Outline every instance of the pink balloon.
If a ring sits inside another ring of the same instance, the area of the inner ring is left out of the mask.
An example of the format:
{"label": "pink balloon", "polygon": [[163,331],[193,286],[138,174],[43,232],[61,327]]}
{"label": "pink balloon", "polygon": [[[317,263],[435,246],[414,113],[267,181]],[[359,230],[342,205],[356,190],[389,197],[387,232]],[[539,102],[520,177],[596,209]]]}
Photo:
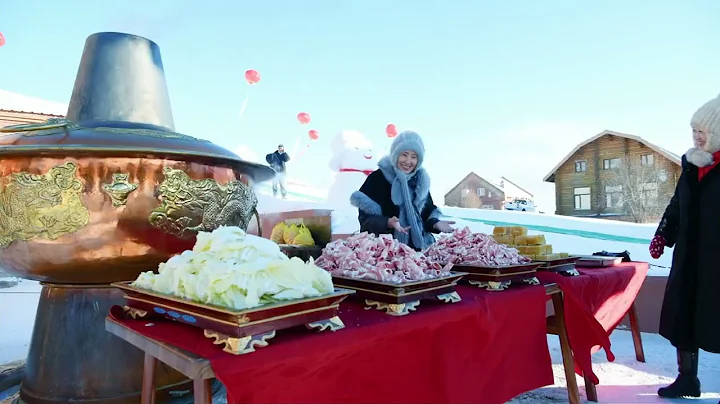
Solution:
{"label": "pink balloon", "polygon": [[304,112],[300,112],[302,113],[297,114],[297,120],[302,124],[308,124],[311,120],[311,118],[309,114]]}
{"label": "pink balloon", "polygon": [[253,85],[259,82],[261,78],[260,73],[255,70],[250,69],[252,70],[247,70],[245,73],[245,78],[247,82],[251,85]]}
{"label": "pink balloon", "polygon": [[389,138],[393,138],[398,135],[396,126],[393,124],[388,124],[386,128],[386,133]]}

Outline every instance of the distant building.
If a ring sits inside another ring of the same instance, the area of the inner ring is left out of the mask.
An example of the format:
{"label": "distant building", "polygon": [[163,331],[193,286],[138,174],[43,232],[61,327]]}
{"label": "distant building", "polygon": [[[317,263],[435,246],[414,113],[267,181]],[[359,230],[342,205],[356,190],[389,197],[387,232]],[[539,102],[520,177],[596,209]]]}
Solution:
{"label": "distant building", "polygon": [[511,201],[515,199],[520,199],[533,200],[534,198],[533,194],[526,190],[521,187],[505,177],[501,177],[498,182],[499,186],[503,189],[505,195],[506,201]]}
{"label": "distant building", "polygon": [[67,104],[43,100],[7,91],[0,89],[0,127],[16,125],[42,122],[48,119],[64,117],[67,111]]}
{"label": "distant building", "polygon": [[466,208],[483,209],[502,210],[505,202],[516,198],[533,199],[531,194],[503,176],[498,183],[484,179],[472,171],[447,193],[444,198],[445,206],[450,206]]}
{"label": "distant building", "polygon": [[642,223],[659,221],[673,193],[681,172],[681,157],[638,136],[606,130],[579,144],[546,175],[543,180],[555,184],[556,206],[556,214],[568,216],[604,218]]}

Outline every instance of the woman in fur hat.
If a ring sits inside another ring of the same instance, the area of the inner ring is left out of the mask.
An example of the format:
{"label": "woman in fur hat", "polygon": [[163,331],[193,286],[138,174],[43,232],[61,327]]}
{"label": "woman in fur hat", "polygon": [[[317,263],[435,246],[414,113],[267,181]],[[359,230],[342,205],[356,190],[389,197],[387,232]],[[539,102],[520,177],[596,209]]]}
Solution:
{"label": "woman in fur hat", "polygon": [[430,195],[430,178],[422,166],[425,151],[424,145],[419,135],[411,131],[406,131],[399,134],[392,143],[389,156],[383,157],[378,163],[379,169],[371,173],[359,190],[351,195],[350,201],[359,211],[360,231],[378,234],[391,234],[398,240],[417,250],[422,250],[436,241],[431,233],[452,232],[454,222],[439,220],[440,214]]}
{"label": "woman in fur hat", "polygon": [[699,397],[701,392],[698,376],[698,349],[713,353],[720,353],[720,266],[720,172],[717,166],[720,161],[720,98],[716,98],[703,105],[691,118],[694,145],[682,158],[682,172],[674,194],[665,212],[650,246],[651,257],[658,259],[663,253],[665,246],[674,247],[672,266],[668,279],[662,309],[659,333],[669,340],[677,350],[679,376],[670,386],[659,389],[658,395],[666,398]]}

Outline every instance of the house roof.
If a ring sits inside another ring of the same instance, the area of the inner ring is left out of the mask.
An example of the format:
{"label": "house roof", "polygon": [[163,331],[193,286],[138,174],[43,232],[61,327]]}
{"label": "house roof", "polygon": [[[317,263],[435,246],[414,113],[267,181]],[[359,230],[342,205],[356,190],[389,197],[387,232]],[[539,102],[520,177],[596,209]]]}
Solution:
{"label": "house roof", "polygon": [[681,164],[681,157],[638,136],[607,130],[605,130],[579,144],[558,163],[543,179],[544,182],[554,182],[554,175],[559,168],[564,164],[582,147],[606,135],[610,135],[620,137],[637,141],[658,153],[673,162],[679,165]]}
{"label": "house roof", "polygon": [[493,182],[481,177],[474,172],[471,172],[468,174],[452,188],[445,194],[445,198],[453,192],[470,177],[476,177],[481,180],[489,184],[493,187],[497,189],[496,190],[504,193],[504,190],[498,185],[494,183]]}
{"label": "house roof", "polygon": [[66,115],[68,104],[57,102],[44,100],[0,89],[0,111],[5,111],[31,113],[61,117]]}
{"label": "house roof", "polygon": [[[509,184],[518,189],[522,193],[526,194],[529,198],[534,198],[533,194],[526,190],[507,178],[507,177],[502,176],[500,180],[505,182],[505,184]],[[502,187],[506,194],[508,193],[507,186],[503,187]],[[519,197],[524,195],[510,195]]]}

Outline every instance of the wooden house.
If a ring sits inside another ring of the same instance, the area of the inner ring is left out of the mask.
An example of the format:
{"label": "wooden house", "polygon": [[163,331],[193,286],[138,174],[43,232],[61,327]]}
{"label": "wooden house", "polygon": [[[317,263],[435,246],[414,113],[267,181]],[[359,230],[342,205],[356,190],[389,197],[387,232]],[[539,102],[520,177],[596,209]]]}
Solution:
{"label": "wooden house", "polygon": [[446,194],[444,198],[445,206],[450,206],[466,208],[483,209],[502,210],[505,202],[511,199],[518,198],[532,199],[532,194],[531,194],[504,177],[501,178],[499,184],[485,179],[473,172],[471,172],[465,177]]}
{"label": "wooden house", "polygon": [[33,123],[39,123],[51,118],[59,118],[65,116],[67,109],[67,104],[43,100],[11,92],[0,89],[0,127]]}
{"label": "wooden house", "polygon": [[638,136],[606,130],[577,145],[544,177],[544,181],[555,183],[556,207],[556,214],[568,216],[604,218],[637,222],[655,222],[660,218],[671,197],[681,173],[681,157]]}

